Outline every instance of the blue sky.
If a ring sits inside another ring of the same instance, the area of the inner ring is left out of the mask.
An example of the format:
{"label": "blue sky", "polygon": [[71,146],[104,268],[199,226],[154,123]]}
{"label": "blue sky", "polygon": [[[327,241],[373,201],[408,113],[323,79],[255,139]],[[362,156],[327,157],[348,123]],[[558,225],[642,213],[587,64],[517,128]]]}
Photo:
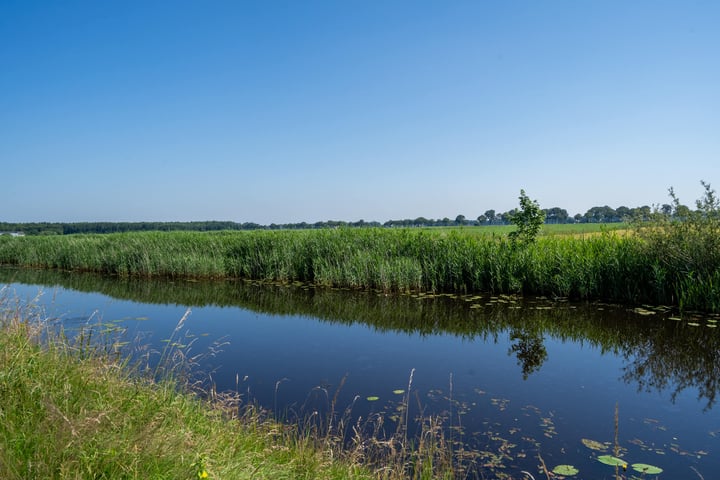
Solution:
{"label": "blue sky", "polygon": [[544,208],[560,206],[575,214],[597,205],[633,207],[667,202],[670,185],[688,205],[702,194],[700,179],[720,186],[720,1],[421,1],[380,0],[276,1],[4,1],[0,3],[0,221],[158,221],[227,220],[267,224],[338,220],[476,217],[489,208],[504,212],[516,206],[521,187]]}

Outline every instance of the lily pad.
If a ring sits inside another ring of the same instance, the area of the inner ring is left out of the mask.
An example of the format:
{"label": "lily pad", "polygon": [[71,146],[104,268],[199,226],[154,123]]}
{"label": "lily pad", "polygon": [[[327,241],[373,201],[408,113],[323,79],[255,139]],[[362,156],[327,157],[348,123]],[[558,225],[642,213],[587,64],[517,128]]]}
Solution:
{"label": "lily pad", "polygon": [[632,468],[636,471],[640,473],[647,474],[659,474],[663,472],[663,469],[655,466],[641,463],[632,464]]}
{"label": "lily pad", "polygon": [[580,440],[583,444],[583,445],[592,450],[601,451],[603,451],[607,449],[606,445],[600,442],[593,440],[584,438]]}
{"label": "lily pad", "polygon": [[368,396],[366,399],[369,401],[378,401],[379,399],[379,397],[377,396]]}
{"label": "lily pad", "polygon": [[554,473],[560,475],[572,476],[577,474],[580,471],[578,469],[571,465],[558,465],[551,471]]}
{"label": "lily pad", "polygon": [[612,466],[626,466],[627,462],[625,460],[612,456],[608,455],[604,455],[597,458],[601,463]]}
{"label": "lily pad", "polygon": [[656,314],[656,312],[644,309],[645,308],[639,308],[639,307],[632,310],[636,313],[642,315],[652,315]]}
{"label": "lily pad", "polygon": [[397,390],[393,390],[393,393],[397,395],[399,395],[405,393],[405,390],[401,389],[395,389]]}

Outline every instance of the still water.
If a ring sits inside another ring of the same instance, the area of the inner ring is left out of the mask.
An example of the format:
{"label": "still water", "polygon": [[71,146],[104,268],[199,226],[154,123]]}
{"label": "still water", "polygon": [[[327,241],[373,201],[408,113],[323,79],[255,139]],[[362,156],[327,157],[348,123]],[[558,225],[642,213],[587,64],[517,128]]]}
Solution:
{"label": "still water", "polygon": [[[196,362],[192,374],[207,386],[240,392],[246,402],[256,402],[283,418],[294,419],[326,414],[335,398],[335,412],[346,412],[355,421],[381,413],[391,431],[400,404],[410,396],[408,417],[442,415],[449,436],[474,451],[474,463],[486,478],[523,478],[522,469],[538,475],[539,453],[549,468],[568,463],[581,471],[575,478],[614,478],[615,469],[598,461],[598,457],[614,454],[616,406],[619,415],[617,435],[621,457],[630,464],[641,463],[660,467],[664,473],[643,478],[720,478],[720,410],[715,406],[720,379],[720,336],[717,316],[678,316],[667,309],[499,296],[395,296],[293,286],[275,286],[233,281],[207,282],[124,280],[86,274],[0,269],[0,284],[23,301],[39,296],[46,315],[70,330],[99,325],[121,327],[126,350],[152,364],[171,345]],[[627,478],[643,476],[628,469]]]}

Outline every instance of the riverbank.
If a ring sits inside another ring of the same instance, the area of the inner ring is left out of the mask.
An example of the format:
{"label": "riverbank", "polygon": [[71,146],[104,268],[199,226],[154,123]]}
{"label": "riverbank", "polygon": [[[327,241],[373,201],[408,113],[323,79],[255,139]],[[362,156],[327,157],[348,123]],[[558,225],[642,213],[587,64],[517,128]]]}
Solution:
{"label": "riverbank", "polygon": [[720,311],[720,257],[715,246],[689,242],[686,233],[670,238],[608,232],[579,238],[571,235],[543,236],[529,244],[517,245],[505,236],[479,236],[458,230],[431,232],[419,229],[385,229],[370,228],[293,231],[210,232],[153,232],[45,237],[0,238],[0,264],[105,273],[120,276],[183,278],[239,278],[280,282],[304,282],[317,285],[398,292],[467,293],[482,292],[549,296],[576,299],[600,299],[619,302],[660,304],[714,312]]}
{"label": "riverbank", "polygon": [[348,449],[335,430],[320,431],[279,424],[257,408],[243,404],[240,396],[210,392],[202,397],[191,392],[171,371],[158,380],[153,380],[115,354],[112,343],[91,341],[82,336],[73,340],[55,332],[43,319],[40,312],[2,296],[0,303],[0,405],[3,420],[0,424],[0,474],[7,479],[42,478],[117,478],[190,479],[196,478],[253,479],[359,479],[452,478],[453,468],[439,459],[448,452],[440,449],[397,451],[379,456],[372,439],[359,439]]}

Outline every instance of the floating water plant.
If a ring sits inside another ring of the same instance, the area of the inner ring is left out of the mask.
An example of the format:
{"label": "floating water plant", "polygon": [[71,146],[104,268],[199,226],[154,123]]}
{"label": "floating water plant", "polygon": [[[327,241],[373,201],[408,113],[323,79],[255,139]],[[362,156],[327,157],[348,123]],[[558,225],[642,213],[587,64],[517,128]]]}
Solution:
{"label": "floating water plant", "polygon": [[592,450],[601,451],[605,451],[608,447],[604,444],[600,442],[593,440],[584,438],[580,440],[583,444],[583,445]]}
{"label": "floating water plant", "polygon": [[640,473],[653,475],[662,473],[663,469],[659,468],[659,467],[647,464],[640,463],[632,464],[632,468],[636,471]]}
{"label": "floating water plant", "polygon": [[393,393],[397,395],[400,395],[406,392],[405,391],[404,389],[395,389],[397,390],[393,390],[392,394]]}
{"label": "floating water plant", "polygon": [[571,465],[558,465],[551,471],[554,473],[559,475],[570,476],[576,475],[579,471],[577,468]]}
{"label": "floating water plant", "polygon": [[379,397],[377,396],[369,396],[365,398],[367,399],[367,400],[372,402],[373,401],[378,401],[379,399]]}
{"label": "floating water plant", "polygon": [[621,466],[626,469],[628,463],[624,460],[610,455],[604,455],[597,458],[598,461],[604,464],[612,466]]}
{"label": "floating water plant", "polygon": [[653,315],[657,313],[657,312],[638,307],[638,308],[633,309],[633,312],[638,314],[641,315]]}

